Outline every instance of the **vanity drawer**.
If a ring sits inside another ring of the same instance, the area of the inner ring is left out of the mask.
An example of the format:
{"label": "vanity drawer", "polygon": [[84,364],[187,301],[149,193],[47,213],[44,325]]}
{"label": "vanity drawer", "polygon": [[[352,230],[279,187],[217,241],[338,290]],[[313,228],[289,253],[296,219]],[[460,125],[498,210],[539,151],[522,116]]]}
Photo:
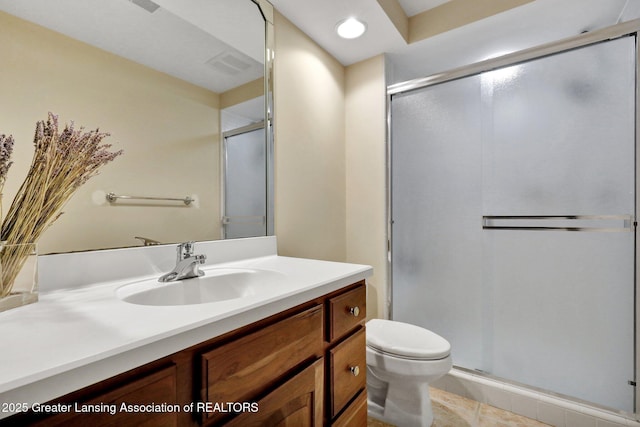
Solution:
{"label": "vanity drawer", "polygon": [[[202,379],[201,396],[204,401],[219,403],[249,401],[259,396],[285,374],[305,361],[322,356],[323,348],[322,326],[323,322],[323,311],[321,305],[316,305],[304,311],[214,349],[201,355],[202,369]],[[207,419],[219,418],[222,414],[214,413],[206,413]]]}
{"label": "vanity drawer", "polygon": [[358,392],[365,389],[366,383],[366,342],[365,329],[362,328],[346,340],[329,351],[329,370],[331,391],[330,392],[331,418],[335,417]]}
{"label": "vanity drawer", "polygon": [[363,282],[360,286],[344,293],[331,298],[328,301],[329,322],[328,333],[328,341],[331,342],[339,338],[348,332],[356,328],[366,317],[366,288]]}
{"label": "vanity drawer", "polygon": [[361,392],[358,396],[340,416],[337,420],[332,423],[332,427],[367,427],[368,416],[367,397],[366,390]]}

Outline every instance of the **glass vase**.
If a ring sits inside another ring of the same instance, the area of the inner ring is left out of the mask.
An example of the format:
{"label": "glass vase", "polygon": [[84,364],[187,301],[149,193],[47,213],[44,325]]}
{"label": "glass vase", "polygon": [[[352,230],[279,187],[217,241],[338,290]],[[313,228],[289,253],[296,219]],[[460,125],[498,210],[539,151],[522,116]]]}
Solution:
{"label": "glass vase", "polygon": [[34,243],[16,244],[7,244],[0,241],[0,312],[33,303],[38,302],[37,250],[37,245]]}

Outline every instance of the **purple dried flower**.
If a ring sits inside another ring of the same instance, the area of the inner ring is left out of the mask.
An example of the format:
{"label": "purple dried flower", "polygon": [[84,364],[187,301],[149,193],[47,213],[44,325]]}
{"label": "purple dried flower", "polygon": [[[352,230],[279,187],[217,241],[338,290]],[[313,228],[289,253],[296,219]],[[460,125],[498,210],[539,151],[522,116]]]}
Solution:
{"label": "purple dried flower", "polygon": [[[58,117],[50,112],[46,121],[37,121],[34,138],[35,151],[31,167],[26,178],[16,196],[6,217],[3,222],[1,236],[4,240],[15,241],[37,241],[42,233],[59,215],[60,210],[78,187],[86,182],[92,177],[98,174],[100,168],[122,154],[122,150],[110,151],[111,145],[100,142],[110,134],[97,130],[87,132],[83,127],[76,129],[73,121],[66,125],[59,131]],[[26,207],[37,214],[29,216],[33,222],[26,224],[20,220],[20,214]],[[0,162],[3,148],[0,147]]]}
{"label": "purple dried flower", "polygon": [[14,144],[14,140],[12,135],[7,136],[3,133],[0,137],[0,185],[4,184],[10,167],[14,163],[10,160],[13,150]]}

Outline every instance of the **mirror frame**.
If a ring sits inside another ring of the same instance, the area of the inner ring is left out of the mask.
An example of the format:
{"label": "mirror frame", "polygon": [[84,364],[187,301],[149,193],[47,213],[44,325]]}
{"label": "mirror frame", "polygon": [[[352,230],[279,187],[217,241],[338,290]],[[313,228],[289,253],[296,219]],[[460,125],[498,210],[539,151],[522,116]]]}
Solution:
{"label": "mirror frame", "polygon": [[[264,42],[264,74],[263,78],[264,84],[264,120],[266,164],[266,210],[265,214],[266,236],[275,236],[275,151],[273,122],[274,112],[273,89],[274,36],[274,25],[273,21],[274,11],[272,4],[266,0],[251,0],[258,8],[263,17],[265,23]],[[224,153],[221,143],[220,163],[220,182],[224,183],[225,177]],[[221,209],[221,220],[225,215],[225,185],[222,184],[220,205]],[[222,228],[220,240],[226,240],[224,231]]]}
{"label": "mirror frame", "polygon": [[275,57],[274,48],[274,10],[272,4],[266,0],[251,0],[257,5],[263,16],[265,23],[265,38],[264,83],[264,97],[265,101],[264,112],[266,143],[266,171],[267,175],[266,180],[267,184],[266,195],[266,235],[271,236],[275,235],[275,157],[274,120],[273,79],[273,65]]}

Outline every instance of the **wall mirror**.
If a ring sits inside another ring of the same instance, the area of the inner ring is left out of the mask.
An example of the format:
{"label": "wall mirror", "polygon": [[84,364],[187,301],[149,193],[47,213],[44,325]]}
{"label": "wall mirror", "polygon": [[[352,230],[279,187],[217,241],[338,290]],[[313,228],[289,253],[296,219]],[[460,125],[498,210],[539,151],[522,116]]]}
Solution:
{"label": "wall mirror", "polygon": [[139,246],[145,243],[168,243],[273,234],[272,168],[273,160],[271,117],[272,6],[262,0],[0,0],[1,72],[0,133],[11,134],[15,137],[14,160],[3,191],[3,202],[6,211],[27,172],[33,155],[33,134],[36,122],[47,118],[48,111],[58,115],[61,124],[73,122],[78,126],[111,133],[104,141],[125,152],[100,173],[80,188],[64,209],[64,214],[46,231],[38,243],[41,254]]}

